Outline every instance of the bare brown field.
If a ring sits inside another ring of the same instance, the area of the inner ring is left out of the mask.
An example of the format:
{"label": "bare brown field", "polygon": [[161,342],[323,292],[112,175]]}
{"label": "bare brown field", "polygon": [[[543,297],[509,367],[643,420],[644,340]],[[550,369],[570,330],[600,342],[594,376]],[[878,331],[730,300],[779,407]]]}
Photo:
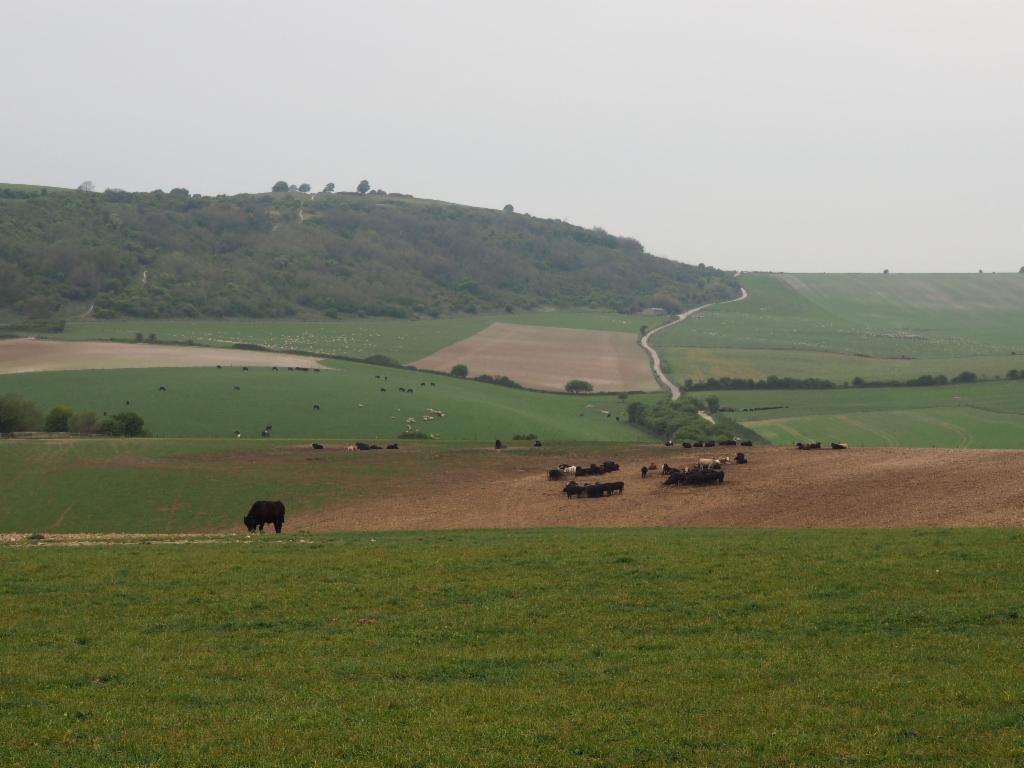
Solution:
{"label": "bare brown field", "polygon": [[484,455],[479,461],[458,462],[454,454],[433,467],[428,478],[405,484],[397,482],[379,496],[291,516],[290,531],[392,530],[427,529],[570,527],[742,527],[823,528],[996,527],[1024,525],[1024,451],[928,449],[860,449],[799,452],[791,448],[757,447],[747,450],[750,464],[727,467],[725,483],[706,487],[665,487],[658,473],[641,480],[639,468],[646,461],[682,466],[703,452],[647,447],[621,447],[607,455],[579,456],[569,450],[565,460],[617,460],[623,470],[598,479],[588,478],[579,481],[625,480],[625,494],[598,499],[568,499],[561,492],[564,482],[546,480],[546,468],[556,463],[551,458],[520,451]]}
{"label": "bare brown field", "polygon": [[254,351],[183,346],[105,342],[67,342],[42,340],[31,338],[0,340],[0,374],[70,370],[165,367],[197,367],[218,365],[287,366],[310,366],[312,358],[285,354]]}
{"label": "bare brown field", "polygon": [[537,389],[563,391],[565,383],[572,379],[582,379],[590,382],[597,391],[656,391],[658,387],[651,371],[650,361],[631,333],[553,328],[495,323],[472,337],[462,340],[414,363],[420,369],[448,372],[456,364],[466,364],[471,376],[486,374],[507,376],[525,386]]}

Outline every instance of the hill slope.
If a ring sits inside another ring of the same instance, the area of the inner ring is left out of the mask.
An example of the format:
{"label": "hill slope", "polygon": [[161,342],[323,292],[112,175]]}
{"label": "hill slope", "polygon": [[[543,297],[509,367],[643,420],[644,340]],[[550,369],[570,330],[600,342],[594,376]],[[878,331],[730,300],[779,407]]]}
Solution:
{"label": "hill slope", "polygon": [[192,196],[185,190],[154,193],[38,191],[20,187],[0,196],[0,302],[23,316],[39,318],[67,315],[70,306],[94,306],[95,316],[192,317],[285,317],[294,315],[356,313],[398,317],[553,306],[603,308],[626,312],[652,305],[674,308],[732,297],[739,291],[734,279],[721,271],[650,256],[637,241],[531,216],[385,194],[321,194],[277,193],[210,197]]}

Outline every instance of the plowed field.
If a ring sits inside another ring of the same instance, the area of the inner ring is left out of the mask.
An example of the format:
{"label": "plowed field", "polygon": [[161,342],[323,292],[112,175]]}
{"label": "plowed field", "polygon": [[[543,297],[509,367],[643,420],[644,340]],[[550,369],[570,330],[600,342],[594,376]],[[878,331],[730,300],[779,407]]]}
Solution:
{"label": "plowed field", "polygon": [[496,323],[467,339],[460,341],[414,363],[420,369],[447,372],[456,364],[465,364],[471,377],[483,374],[504,375],[527,387],[561,391],[569,380],[580,379],[590,382],[596,391],[656,391],[658,387],[653,377],[647,356],[637,343],[636,335],[628,333],[540,327]]}

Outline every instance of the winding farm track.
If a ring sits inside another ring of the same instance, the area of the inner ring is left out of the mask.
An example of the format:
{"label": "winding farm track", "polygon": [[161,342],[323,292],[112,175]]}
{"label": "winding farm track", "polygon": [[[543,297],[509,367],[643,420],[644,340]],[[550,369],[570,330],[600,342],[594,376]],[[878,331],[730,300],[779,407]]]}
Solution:
{"label": "winding farm track", "polygon": [[687,319],[696,313],[713,306],[745,300],[748,296],[747,290],[741,287],[741,296],[723,302],[709,303],[687,311],[679,315],[673,320],[649,331],[640,339],[640,346],[650,355],[653,371],[656,379],[662,387],[668,390],[672,400],[677,400],[682,394],[680,388],[669,379],[662,370],[660,357],[648,341],[656,334]]}

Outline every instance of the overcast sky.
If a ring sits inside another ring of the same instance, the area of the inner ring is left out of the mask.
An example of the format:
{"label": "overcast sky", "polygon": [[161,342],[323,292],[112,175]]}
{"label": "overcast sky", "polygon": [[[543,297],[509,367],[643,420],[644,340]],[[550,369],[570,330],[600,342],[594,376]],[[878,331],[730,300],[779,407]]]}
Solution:
{"label": "overcast sky", "polygon": [[728,268],[800,271],[1015,271],[1024,265],[1024,5],[1016,0],[870,0],[538,1],[292,0],[5,0],[0,7],[0,181],[75,186],[86,178],[103,187],[143,190],[181,186],[206,194],[267,190],[276,179],[351,189],[364,177],[385,190],[490,207],[512,203],[516,210],[637,237],[655,254]]}

